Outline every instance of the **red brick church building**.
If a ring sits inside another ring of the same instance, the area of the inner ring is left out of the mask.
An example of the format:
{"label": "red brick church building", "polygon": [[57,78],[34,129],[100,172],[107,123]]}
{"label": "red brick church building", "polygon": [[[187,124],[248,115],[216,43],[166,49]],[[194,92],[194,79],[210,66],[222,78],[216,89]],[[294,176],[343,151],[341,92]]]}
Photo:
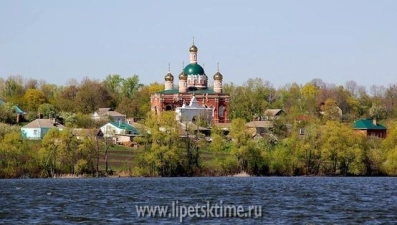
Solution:
{"label": "red brick church building", "polygon": [[229,111],[230,95],[226,93],[223,93],[222,83],[223,79],[223,75],[219,72],[219,65],[218,70],[213,76],[213,87],[208,87],[209,80],[202,66],[197,63],[197,56],[198,49],[194,44],[189,48],[190,56],[190,62],[179,75],[179,80],[177,88],[174,84],[174,77],[169,70],[165,77],[165,90],[151,95],[151,110],[159,114],[163,111],[173,111],[178,107],[182,107],[183,104],[189,104],[193,95],[198,103],[208,108],[212,108],[212,123],[228,123],[229,121],[228,115]]}

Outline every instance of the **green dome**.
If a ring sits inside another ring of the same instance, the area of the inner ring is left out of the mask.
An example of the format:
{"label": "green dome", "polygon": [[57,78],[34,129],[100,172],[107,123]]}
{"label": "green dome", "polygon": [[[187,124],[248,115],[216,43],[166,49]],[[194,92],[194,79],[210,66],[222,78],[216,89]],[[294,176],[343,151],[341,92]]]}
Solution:
{"label": "green dome", "polygon": [[203,68],[198,64],[188,64],[184,69],[184,73],[187,75],[204,75],[205,73]]}

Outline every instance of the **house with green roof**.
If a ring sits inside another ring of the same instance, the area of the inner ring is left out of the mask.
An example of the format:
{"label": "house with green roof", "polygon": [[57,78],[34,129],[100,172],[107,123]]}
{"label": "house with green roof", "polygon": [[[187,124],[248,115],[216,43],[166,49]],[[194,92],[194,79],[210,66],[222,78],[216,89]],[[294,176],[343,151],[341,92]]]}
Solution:
{"label": "house with green roof", "polygon": [[375,136],[381,138],[385,138],[387,133],[387,128],[384,126],[378,123],[376,119],[360,119],[362,120],[357,120],[354,124],[354,125],[353,129],[357,132],[363,134],[368,137],[371,136]]}
{"label": "house with green roof", "polygon": [[113,142],[116,144],[122,144],[128,142],[132,142],[135,136],[138,136],[139,134],[138,130],[131,125],[127,123],[119,121],[120,122],[111,121],[113,122],[109,122],[101,127],[100,129],[103,134],[104,138],[112,138]]}
{"label": "house with green roof", "polygon": [[[18,115],[22,115],[26,114],[24,111],[19,108],[19,106],[15,105],[14,104],[13,108]],[[0,99],[0,105],[5,104],[3,103],[7,103],[2,99]]]}
{"label": "house with green roof", "polygon": [[[23,118],[23,117],[26,113],[22,110],[20,109],[18,105],[13,105],[12,108],[14,112],[16,115],[16,119],[17,123],[21,121]],[[0,99],[0,105],[2,105],[6,103],[3,99]]]}

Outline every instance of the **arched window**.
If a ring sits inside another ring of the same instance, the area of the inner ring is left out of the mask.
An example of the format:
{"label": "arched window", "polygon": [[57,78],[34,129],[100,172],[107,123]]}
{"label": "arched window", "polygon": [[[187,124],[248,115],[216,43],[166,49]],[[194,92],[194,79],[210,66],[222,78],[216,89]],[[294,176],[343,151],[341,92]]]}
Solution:
{"label": "arched window", "polygon": [[224,114],[225,108],[222,104],[219,108],[219,117],[224,117]]}
{"label": "arched window", "polygon": [[172,109],[172,105],[167,105],[165,109],[165,111],[171,111]]}

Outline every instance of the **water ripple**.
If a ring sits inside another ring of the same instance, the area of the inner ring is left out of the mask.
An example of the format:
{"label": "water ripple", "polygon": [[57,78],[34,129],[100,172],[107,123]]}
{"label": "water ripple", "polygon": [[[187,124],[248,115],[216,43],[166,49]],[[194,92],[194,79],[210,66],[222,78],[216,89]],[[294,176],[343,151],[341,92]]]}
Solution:
{"label": "water ripple", "polygon": [[184,218],[185,224],[394,224],[397,220],[397,179],[382,177],[360,177],[356,178],[336,177],[255,177],[245,178],[225,177],[215,178],[122,178],[108,179],[104,178],[92,179],[19,179],[0,180],[0,224],[175,224],[180,222],[179,218],[165,217],[138,217],[136,211],[136,205],[159,205],[171,207],[172,202],[178,201],[178,205],[203,205],[207,203],[229,205],[241,205],[245,207],[243,212],[247,214],[254,212],[246,207],[253,205],[258,205],[262,206],[261,216],[256,218],[237,218],[233,217],[209,218]]}

